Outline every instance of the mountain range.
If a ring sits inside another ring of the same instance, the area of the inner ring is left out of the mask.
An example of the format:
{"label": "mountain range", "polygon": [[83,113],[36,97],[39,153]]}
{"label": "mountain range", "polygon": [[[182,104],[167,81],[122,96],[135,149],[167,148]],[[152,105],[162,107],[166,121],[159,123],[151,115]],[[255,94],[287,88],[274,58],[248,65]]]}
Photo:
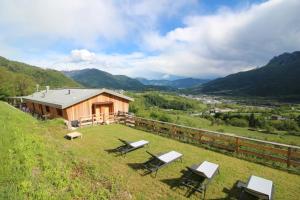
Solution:
{"label": "mountain range", "polygon": [[142,90],[166,90],[171,91],[181,88],[185,88],[198,85],[202,83],[209,81],[207,80],[189,78],[174,80],[150,80],[142,78],[138,78],[134,79],[124,75],[113,75],[107,72],[93,68],[88,69],[76,70],[66,71],[62,71],[65,75],[69,77],[86,87],[93,88],[97,88],[102,87],[114,89],[135,90],[141,91]]}
{"label": "mountain range", "polygon": [[198,94],[226,95],[241,96],[279,97],[281,98],[300,99],[300,50],[292,53],[285,53],[273,58],[264,66],[251,70],[230,75],[210,81],[204,79],[186,78],[175,80],[149,80],[141,78],[136,79],[121,75],[115,75],[96,69],[87,69],[62,72],[50,69],[45,69],[20,62],[12,61],[0,56],[0,99],[10,96],[20,96],[32,93],[35,89],[37,84],[44,86],[48,85],[54,88],[65,87],[79,87],[120,89],[140,91],[149,90],[160,90],[175,91],[179,89],[185,93]]}
{"label": "mountain range", "polygon": [[137,80],[124,75],[113,75],[107,72],[91,68],[93,69],[87,69],[68,71],[62,71],[65,75],[71,78],[86,87],[91,88],[103,88],[101,87],[112,89],[136,90],[142,90],[146,88],[147,87]]}
{"label": "mountain range", "polygon": [[189,92],[196,93],[204,93],[218,95],[226,95],[249,96],[275,97],[290,96],[296,96],[300,97],[300,50],[292,53],[285,53],[275,57],[270,60],[265,66],[255,69],[243,72],[241,72],[229,75],[223,78],[219,78],[204,84],[198,87],[191,88]]}
{"label": "mountain range", "polygon": [[163,86],[167,86],[172,87],[178,89],[188,88],[198,86],[204,83],[206,83],[210,81],[207,79],[186,78],[184,78],[173,80],[150,80],[143,78],[137,78],[137,80],[138,80],[145,85]]}

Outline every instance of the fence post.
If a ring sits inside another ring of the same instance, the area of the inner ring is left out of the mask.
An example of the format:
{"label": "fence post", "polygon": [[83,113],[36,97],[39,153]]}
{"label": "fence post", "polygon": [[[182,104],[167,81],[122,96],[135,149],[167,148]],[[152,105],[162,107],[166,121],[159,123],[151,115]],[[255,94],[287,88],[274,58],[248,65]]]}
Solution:
{"label": "fence post", "polygon": [[236,137],[236,146],[235,150],[238,155],[239,152],[239,139],[240,138]]}
{"label": "fence post", "polygon": [[172,130],[171,131],[173,135],[176,135],[176,126],[174,125],[172,125]]}
{"label": "fence post", "polygon": [[287,158],[287,167],[290,167],[291,151],[291,147],[288,147]]}
{"label": "fence post", "polygon": [[156,131],[155,124],[154,120],[153,122],[152,120],[152,128],[154,132]]}

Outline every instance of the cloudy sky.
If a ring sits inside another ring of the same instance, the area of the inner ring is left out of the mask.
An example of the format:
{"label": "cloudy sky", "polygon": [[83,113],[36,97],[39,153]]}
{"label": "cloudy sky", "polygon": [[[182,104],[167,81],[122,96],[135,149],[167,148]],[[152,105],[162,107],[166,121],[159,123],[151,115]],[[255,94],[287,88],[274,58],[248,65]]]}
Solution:
{"label": "cloudy sky", "polygon": [[176,76],[187,77],[212,78],[264,65],[269,59],[278,54],[300,50],[300,0],[198,0],[111,0],[0,0],[0,55],[11,59],[25,62],[42,67],[63,70],[70,70],[86,68],[97,68],[115,74],[123,74],[133,77],[144,77],[153,79],[168,78]]}

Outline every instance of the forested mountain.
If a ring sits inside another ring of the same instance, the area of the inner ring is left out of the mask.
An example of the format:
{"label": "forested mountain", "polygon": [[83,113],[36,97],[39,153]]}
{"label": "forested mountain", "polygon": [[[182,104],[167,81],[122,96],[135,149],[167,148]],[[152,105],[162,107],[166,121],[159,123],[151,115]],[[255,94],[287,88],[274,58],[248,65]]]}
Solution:
{"label": "forested mountain", "polygon": [[18,96],[27,95],[35,90],[37,83],[41,86],[42,90],[44,86],[48,85],[55,88],[60,87],[80,87],[80,84],[69,78],[60,72],[55,70],[48,69],[44,69],[34,66],[29,65],[21,62],[11,61],[3,57],[0,57],[0,99],[9,96]]}
{"label": "forested mountain", "polygon": [[254,69],[249,71],[232,74],[228,76],[211,81],[199,87],[194,88],[190,91],[193,93],[203,93],[233,95],[241,95],[260,96],[265,97],[300,96],[300,50],[292,53],[285,53],[281,55],[277,56],[270,60],[268,64],[260,68]]}
{"label": "forested mountain", "polygon": [[145,85],[165,86],[167,86],[175,88],[190,88],[188,87],[198,86],[204,83],[206,83],[210,80],[205,79],[187,78],[180,79],[174,80],[150,80],[143,78],[137,78],[137,80],[138,80]]}
{"label": "forested mountain", "polygon": [[79,83],[87,87],[94,88],[107,88],[114,89],[135,90],[142,90],[146,88],[146,86],[141,83],[137,80],[132,78],[130,78],[124,75],[113,75],[109,73],[96,69],[82,69],[84,70],[64,71],[63,72],[63,73]]}

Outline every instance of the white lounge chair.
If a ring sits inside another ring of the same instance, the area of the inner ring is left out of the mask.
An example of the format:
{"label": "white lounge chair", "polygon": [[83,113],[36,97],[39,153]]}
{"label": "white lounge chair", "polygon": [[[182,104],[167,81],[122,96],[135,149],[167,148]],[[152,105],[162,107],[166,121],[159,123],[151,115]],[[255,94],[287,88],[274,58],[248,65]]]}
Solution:
{"label": "white lounge chair", "polygon": [[177,160],[181,160],[182,162],[182,154],[175,151],[171,151],[166,153],[162,153],[157,155],[155,155],[147,151],[146,151],[151,157],[148,161],[144,163],[144,166],[150,173],[155,172],[155,177],[159,169]]}
{"label": "white lounge chair", "polygon": [[242,182],[239,182],[238,185],[242,186],[243,191],[242,192],[240,199],[245,199],[245,197],[248,193],[249,194],[258,198],[259,199],[272,200],[273,198],[274,190],[274,186],[272,181],[267,179],[252,175],[249,179],[248,182],[243,184]]}
{"label": "white lounge chair", "polygon": [[205,161],[200,164],[192,165],[191,167],[187,167],[188,171],[185,173],[181,179],[181,184],[191,189],[191,190],[200,192],[203,194],[203,198],[205,198],[206,190],[209,184],[216,174],[219,173],[219,165],[217,164],[206,161]]}
{"label": "white lounge chair", "polygon": [[144,140],[140,140],[135,142],[131,142],[120,139],[119,139],[123,144],[123,145],[117,148],[116,151],[118,152],[122,155],[128,154],[127,153],[140,148],[144,147],[144,146],[149,144],[149,141]]}

